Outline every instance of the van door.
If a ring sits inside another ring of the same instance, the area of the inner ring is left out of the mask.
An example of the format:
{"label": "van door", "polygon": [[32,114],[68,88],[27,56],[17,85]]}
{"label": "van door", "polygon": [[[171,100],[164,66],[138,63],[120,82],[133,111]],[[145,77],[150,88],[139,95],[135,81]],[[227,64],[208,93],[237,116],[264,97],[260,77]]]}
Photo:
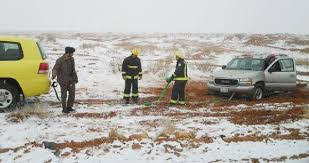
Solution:
{"label": "van door", "polygon": [[293,59],[287,58],[289,59],[280,59],[276,61],[270,66],[267,68],[265,72],[266,84],[267,89],[274,91],[291,91],[296,89],[296,74],[295,63]]}

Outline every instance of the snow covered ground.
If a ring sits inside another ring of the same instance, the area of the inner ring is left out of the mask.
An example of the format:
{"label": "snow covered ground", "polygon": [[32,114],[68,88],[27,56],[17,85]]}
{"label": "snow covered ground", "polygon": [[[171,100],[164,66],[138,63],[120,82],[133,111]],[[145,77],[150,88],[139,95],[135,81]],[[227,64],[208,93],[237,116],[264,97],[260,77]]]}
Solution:
{"label": "snow covered ground", "polygon": [[[207,95],[206,81],[211,71],[226,63],[235,56],[246,54],[277,53],[283,53],[294,57],[297,61],[298,83],[305,83],[309,81],[309,66],[306,61],[309,57],[309,36],[303,35],[276,34],[270,35],[230,34],[117,34],[113,33],[95,34],[80,34],[58,33],[48,34],[24,33],[24,35],[39,39],[49,57],[51,68],[54,64],[56,59],[62,55],[65,46],[72,46],[76,48],[75,59],[79,82],[76,87],[76,103],[74,107],[78,112],[67,115],[61,114],[61,105],[57,100],[53,92],[36,98],[28,98],[25,107],[15,112],[0,114],[0,162],[142,162],[263,162],[275,162],[279,161],[298,162],[309,162],[309,119],[304,116],[309,106],[309,89],[301,86],[295,94],[280,94],[266,98],[259,102],[252,102],[239,98],[227,103],[226,98]],[[185,106],[168,106],[168,96],[156,106],[144,106],[142,102],[155,100],[164,84],[164,78],[173,72],[175,65],[173,53],[174,49],[181,49],[185,51],[189,69],[190,81],[186,90],[189,103]],[[132,48],[142,49],[141,57],[144,75],[139,84],[141,101],[139,105],[122,105],[121,101],[124,85],[121,75],[121,65],[124,58],[129,55]],[[43,140],[56,143],[56,150],[45,149],[42,145]]]}

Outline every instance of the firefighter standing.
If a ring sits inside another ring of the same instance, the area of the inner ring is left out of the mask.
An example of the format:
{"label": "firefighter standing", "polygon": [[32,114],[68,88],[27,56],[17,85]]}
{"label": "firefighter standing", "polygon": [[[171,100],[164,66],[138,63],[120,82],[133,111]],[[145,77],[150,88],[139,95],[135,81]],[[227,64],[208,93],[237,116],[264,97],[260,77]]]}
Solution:
{"label": "firefighter standing", "polygon": [[138,50],[135,49],[131,51],[131,56],[128,57],[124,59],[122,66],[122,76],[125,81],[124,98],[126,104],[128,104],[130,99],[131,88],[132,86],[132,98],[134,103],[138,103],[138,80],[141,80],[142,78],[142,69],[140,60],[137,56],[139,55],[139,50]]}
{"label": "firefighter standing", "polygon": [[175,71],[172,76],[166,79],[167,82],[169,83],[174,80],[175,80],[175,82],[172,91],[172,96],[170,102],[170,104],[179,104],[184,105],[185,103],[185,87],[188,80],[187,69],[187,64],[184,59],[184,54],[180,51],[176,51],[175,53],[177,62]]}
{"label": "firefighter standing", "polygon": [[[55,79],[57,76],[57,81],[60,85],[61,89],[61,94],[62,108],[63,108],[62,112],[64,113],[68,113],[76,110],[72,109],[75,98],[75,84],[78,83],[78,79],[75,68],[75,62],[73,57],[72,57],[75,50],[73,47],[66,47],[65,50],[65,54],[59,58],[57,60],[52,70],[52,79]],[[69,92],[68,102],[67,100],[67,92]]]}

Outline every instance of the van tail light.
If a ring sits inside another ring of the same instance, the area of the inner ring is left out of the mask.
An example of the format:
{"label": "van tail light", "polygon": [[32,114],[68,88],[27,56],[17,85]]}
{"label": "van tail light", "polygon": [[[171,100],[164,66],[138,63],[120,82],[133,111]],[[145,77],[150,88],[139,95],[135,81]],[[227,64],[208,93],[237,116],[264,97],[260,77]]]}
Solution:
{"label": "van tail light", "polygon": [[39,67],[38,74],[48,74],[49,70],[49,66],[48,63],[40,63]]}

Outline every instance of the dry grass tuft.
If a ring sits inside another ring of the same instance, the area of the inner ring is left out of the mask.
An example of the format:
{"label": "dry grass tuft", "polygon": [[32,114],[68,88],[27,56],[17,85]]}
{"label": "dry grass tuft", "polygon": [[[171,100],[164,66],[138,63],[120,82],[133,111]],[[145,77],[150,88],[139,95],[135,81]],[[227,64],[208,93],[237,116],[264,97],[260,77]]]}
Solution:
{"label": "dry grass tuft", "polygon": [[129,139],[125,137],[125,136],[118,133],[117,129],[112,129],[109,134],[109,138],[117,140],[126,141]]}
{"label": "dry grass tuft", "polygon": [[159,77],[162,78],[166,75],[165,74],[167,71],[171,63],[172,65],[173,61],[174,63],[175,57],[172,53],[164,59],[156,61],[150,66],[149,65],[148,71],[155,74]]}
{"label": "dry grass tuft", "polygon": [[132,149],[135,150],[140,150],[142,147],[140,144],[136,143],[135,142],[132,146]]}
{"label": "dry grass tuft", "polygon": [[301,49],[289,49],[292,51],[298,51],[309,54],[309,48],[305,48]]}
{"label": "dry grass tuft", "polygon": [[165,153],[169,153],[174,154],[178,157],[182,156],[181,155],[181,152],[184,150],[180,148],[176,148],[176,146],[168,145],[170,144],[165,144],[164,146],[163,144],[165,151]]}
{"label": "dry grass tuft", "polygon": [[47,34],[46,39],[47,42],[56,42],[56,36],[52,34]]}
{"label": "dry grass tuft", "polygon": [[201,46],[201,50],[204,54],[208,55],[212,53],[219,54],[221,54],[225,52],[229,52],[232,51],[232,50],[224,48],[223,46],[213,45],[207,45],[202,47]]}
{"label": "dry grass tuft", "polygon": [[110,65],[112,68],[112,72],[115,74],[119,74],[120,71],[121,73],[122,65],[122,60],[119,58],[114,58],[110,61]]}
{"label": "dry grass tuft", "polygon": [[305,40],[298,38],[295,38],[291,39],[288,41],[285,42],[289,45],[298,45],[305,46],[309,46],[309,40]]}
{"label": "dry grass tuft", "polygon": [[156,141],[159,138],[167,138],[174,134],[176,130],[176,127],[174,123],[169,119],[161,119],[159,122],[160,125],[163,129],[159,132],[155,138]]}
{"label": "dry grass tuft", "polygon": [[274,41],[270,39],[264,35],[260,34],[257,34],[249,36],[248,40],[244,43],[247,45],[263,46],[265,46],[269,44],[272,44],[273,42]]}
{"label": "dry grass tuft", "polygon": [[81,44],[79,48],[84,49],[93,49],[102,45],[99,43],[83,43],[82,46]]}
{"label": "dry grass tuft", "polygon": [[185,140],[183,139],[189,140],[194,139],[196,136],[197,135],[193,132],[186,132],[182,131],[178,131],[176,132],[175,133],[175,138],[181,140]]}
{"label": "dry grass tuft", "polygon": [[224,41],[231,41],[235,39],[235,38],[239,40],[241,40],[245,38],[246,36],[246,34],[242,33],[235,33],[237,34],[228,35],[224,37]]}
{"label": "dry grass tuft", "polygon": [[12,123],[19,123],[24,121],[24,120],[29,118],[30,116],[27,114],[25,114],[21,112],[11,112],[13,113],[8,113],[10,114],[6,116],[7,121],[11,122]]}
{"label": "dry grass tuft", "polygon": [[210,63],[208,62],[204,62],[206,63],[196,63],[194,64],[199,71],[206,72],[210,72],[214,70],[217,66]]}
{"label": "dry grass tuft", "polygon": [[132,140],[142,141],[144,139],[148,139],[149,137],[147,133],[145,132],[141,133],[143,134],[134,134],[129,136],[129,139]]}
{"label": "dry grass tuft", "polygon": [[309,66],[309,58],[305,59],[296,59],[296,65]]}
{"label": "dry grass tuft", "polygon": [[309,119],[309,105],[306,105],[303,110],[304,114],[301,116],[304,117],[305,119]]}
{"label": "dry grass tuft", "polygon": [[154,45],[140,45],[129,42],[123,42],[115,45],[121,48],[125,49],[129,51],[133,49],[138,49],[142,51],[140,52],[146,52],[153,51],[161,49],[160,48]]}
{"label": "dry grass tuft", "polygon": [[9,113],[6,117],[7,119],[7,121],[14,123],[18,123],[22,122],[27,119],[31,117],[37,117],[41,119],[43,119],[47,118],[49,113],[48,114],[47,108],[49,107],[45,104],[28,104],[30,105],[26,105],[22,107],[21,107],[19,111]]}

